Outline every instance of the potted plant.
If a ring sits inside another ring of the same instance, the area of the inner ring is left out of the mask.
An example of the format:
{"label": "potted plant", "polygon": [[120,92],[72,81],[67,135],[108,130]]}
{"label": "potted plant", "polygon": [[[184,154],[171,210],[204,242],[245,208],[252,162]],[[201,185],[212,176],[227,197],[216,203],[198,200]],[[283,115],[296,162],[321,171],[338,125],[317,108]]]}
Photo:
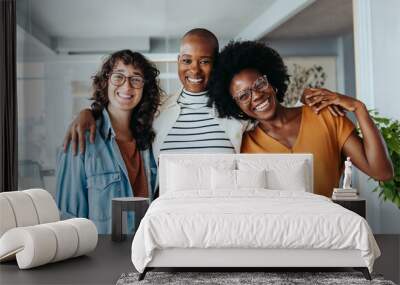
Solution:
{"label": "potted plant", "polygon": [[392,180],[386,181],[378,181],[378,186],[372,190],[374,192],[378,192],[380,198],[384,201],[388,200],[392,202],[400,209],[400,123],[398,120],[394,120],[387,118],[379,116],[378,112],[374,110],[370,111],[371,116],[377,127],[381,133],[386,143],[388,149],[389,155],[393,164],[394,170],[394,176]]}

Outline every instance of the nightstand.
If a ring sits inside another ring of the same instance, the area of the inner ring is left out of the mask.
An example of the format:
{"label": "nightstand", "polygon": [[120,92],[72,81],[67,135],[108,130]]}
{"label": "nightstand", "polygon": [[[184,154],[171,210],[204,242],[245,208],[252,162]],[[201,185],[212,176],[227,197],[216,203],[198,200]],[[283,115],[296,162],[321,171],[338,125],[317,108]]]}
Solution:
{"label": "nightstand", "polygon": [[123,211],[135,211],[135,232],[139,226],[141,220],[144,216],[149,206],[150,198],[138,197],[124,197],[122,198],[112,198],[112,241],[124,241],[125,237],[122,232],[122,217]]}
{"label": "nightstand", "polygon": [[355,199],[332,199],[333,202],[338,204],[345,208],[354,212],[361,216],[361,217],[366,218],[366,200],[361,198],[357,198]]}

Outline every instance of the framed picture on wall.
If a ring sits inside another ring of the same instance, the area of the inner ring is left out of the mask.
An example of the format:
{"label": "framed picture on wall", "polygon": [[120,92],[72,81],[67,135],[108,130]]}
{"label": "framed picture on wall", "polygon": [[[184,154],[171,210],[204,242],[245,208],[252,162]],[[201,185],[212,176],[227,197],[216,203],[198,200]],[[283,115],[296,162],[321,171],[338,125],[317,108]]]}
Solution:
{"label": "framed picture on wall", "polygon": [[304,89],[309,87],[320,88],[326,88],[332,90],[337,90],[336,60],[336,56],[316,56],[314,57],[285,57],[284,61],[288,69],[288,72],[290,76],[289,84],[284,101],[285,106],[294,106],[298,104]]}

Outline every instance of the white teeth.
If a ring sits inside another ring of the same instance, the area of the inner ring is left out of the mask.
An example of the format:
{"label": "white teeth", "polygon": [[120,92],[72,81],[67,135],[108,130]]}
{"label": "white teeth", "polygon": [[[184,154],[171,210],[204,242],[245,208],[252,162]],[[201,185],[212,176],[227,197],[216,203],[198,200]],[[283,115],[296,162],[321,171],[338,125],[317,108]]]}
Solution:
{"label": "white teeth", "polygon": [[258,105],[253,109],[256,111],[262,111],[268,108],[269,106],[269,102],[270,104],[269,96],[264,102]]}
{"label": "white teeth", "polygon": [[122,98],[125,99],[130,99],[134,97],[131,95],[118,92],[117,95]]}
{"label": "white teeth", "polygon": [[194,78],[187,77],[188,81],[192,83],[199,83],[203,81],[203,79],[201,78],[196,79]]}

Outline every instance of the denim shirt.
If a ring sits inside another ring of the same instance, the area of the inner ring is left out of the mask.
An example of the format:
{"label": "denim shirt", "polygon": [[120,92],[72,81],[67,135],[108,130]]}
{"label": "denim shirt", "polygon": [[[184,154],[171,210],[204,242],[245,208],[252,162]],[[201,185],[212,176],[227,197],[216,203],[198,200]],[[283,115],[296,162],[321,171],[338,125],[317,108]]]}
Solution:
{"label": "denim shirt", "polygon": [[[62,218],[84,217],[92,220],[96,226],[99,234],[107,234],[111,233],[111,199],[117,197],[134,197],[134,192],[130,183],[128,173],[120,151],[115,139],[115,133],[112,127],[109,115],[105,108],[97,122],[97,130],[94,144],[89,142],[89,133],[86,134],[86,146],[84,154],[72,155],[71,143],[66,153],[60,148],[58,152],[57,159],[56,176],[57,180],[56,187],[56,201],[61,213]],[[144,164],[147,180],[149,197],[152,200],[154,194],[153,191],[155,185],[156,171],[156,166],[151,149],[140,151],[142,162]],[[128,232],[132,232],[134,228],[134,213],[128,211]]]}

